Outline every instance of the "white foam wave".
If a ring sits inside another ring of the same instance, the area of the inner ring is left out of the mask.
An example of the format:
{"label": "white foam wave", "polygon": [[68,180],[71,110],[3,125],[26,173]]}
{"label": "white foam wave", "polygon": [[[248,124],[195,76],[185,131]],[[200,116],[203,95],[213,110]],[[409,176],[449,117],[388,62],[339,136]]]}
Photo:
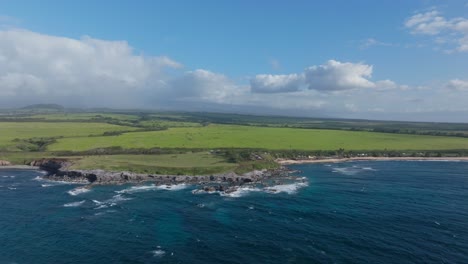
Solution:
{"label": "white foam wave", "polygon": [[308,186],[308,183],[304,182],[300,182],[300,183],[289,184],[270,186],[272,187],[266,187],[263,189],[267,192],[272,193],[281,193],[283,192],[289,194],[294,194],[300,189]]}
{"label": "white foam wave", "polygon": [[[196,189],[192,190],[192,194],[198,195],[199,194],[212,194],[216,193],[224,197],[229,197],[236,198],[241,197],[253,192],[264,192],[268,193],[273,194],[281,193],[294,194],[300,189],[308,186],[308,182],[306,181],[307,177],[303,177],[296,179],[298,181],[287,184],[281,184],[273,186],[264,187],[252,186],[248,186],[232,187],[227,189],[227,191],[206,191],[202,189]],[[197,206],[201,207],[200,205]]]}
{"label": "white foam wave", "polygon": [[49,187],[56,186],[54,184],[41,184],[41,187]]}
{"label": "white foam wave", "polygon": [[163,184],[165,185],[160,185],[150,184],[152,185],[137,186],[133,186],[124,190],[116,191],[118,193],[123,194],[127,193],[128,194],[156,190],[168,190],[175,191],[184,189],[188,187],[188,185],[186,184],[179,184],[169,185]]}
{"label": "white foam wave", "polygon": [[82,205],[84,202],[85,204],[85,200],[83,200],[81,201],[68,203],[63,205],[65,207],[78,207]]}
{"label": "white foam wave", "polygon": [[76,188],[67,192],[69,194],[73,196],[76,196],[81,194],[86,193],[90,191],[90,189],[81,187],[77,188]]}
{"label": "white foam wave", "polygon": [[87,183],[73,182],[63,181],[59,181],[44,179],[44,178],[40,176],[36,176],[36,177],[32,179],[36,181],[46,182],[55,185],[82,185]]}
{"label": "white foam wave", "polygon": [[377,170],[371,167],[358,167],[354,165],[351,167],[344,167],[338,168],[340,167],[335,167],[333,168],[333,172],[351,176],[366,171],[375,171]]}
{"label": "white foam wave", "polygon": [[163,250],[160,249],[152,251],[154,257],[160,257],[164,256],[166,252]]}
{"label": "white foam wave", "polygon": [[1,177],[5,178],[14,178],[17,176],[9,175],[6,175]]}
{"label": "white foam wave", "polygon": [[227,192],[220,192],[220,195],[223,196],[236,198],[244,196],[250,193],[251,192],[260,192],[263,190],[259,188],[247,187],[240,187],[234,191],[226,193]]}
{"label": "white foam wave", "polygon": [[161,189],[164,190],[168,190],[175,191],[182,190],[188,187],[188,185],[186,184],[177,184],[173,185],[162,185],[158,186],[160,190]]}
{"label": "white foam wave", "polygon": [[152,190],[156,190],[157,188],[158,187],[153,184],[152,185],[138,186],[133,186],[129,188],[118,191],[115,192],[121,194],[128,193],[132,193],[143,192]]}
{"label": "white foam wave", "polygon": [[351,175],[355,175],[355,174],[359,173],[360,170],[355,168],[335,168],[334,167],[333,172],[338,172],[338,173],[351,176]]}
{"label": "white foam wave", "polygon": [[218,191],[206,191],[202,189],[194,189],[193,191],[192,189],[192,194],[206,194],[221,193]]}
{"label": "white foam wave", "polygon": [[116,205],[121,202],[129,200],[132,200],[132,198],[125,197],[120,194],[116,195],[113,196],[113,197],[109,199],[104,201],[92,200],[96,205],[98,205],[95,209],[101,209],[115,206]]}
{"label": "white foam wave", "polygon": [[45,179],[40,176],[35,176],[37,177],[33,178],[33,180],[38,181],[44,181]]}

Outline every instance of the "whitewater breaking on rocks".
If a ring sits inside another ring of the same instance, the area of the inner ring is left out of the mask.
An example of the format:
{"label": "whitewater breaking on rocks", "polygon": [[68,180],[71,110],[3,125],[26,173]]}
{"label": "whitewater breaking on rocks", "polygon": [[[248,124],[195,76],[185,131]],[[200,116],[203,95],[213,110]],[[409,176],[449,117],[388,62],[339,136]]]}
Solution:
{"label": "whitewater breaking on rocks", "polygon": [[102,170],[69,170],[69,165],[68,161],[61,159],[44,159],[42,160],[34,161],[29,165],[38,167],[48,173],[41,177],[47,180],[76,183],[87,184],[86,188],[90,188],[94,185],[116,184],[139,183],[151,183],[157,186],[166,186],[170,189],[172,185],[188,184],[193,185],[200,185],[200,192],[209,192],[232,193],[238,191],[240,187],[245,188],[258,188],[254,186],[260,185],[268,190],[275,186],[286,184],[299,180],[303,181],[305,180],[293,175],[294,172],[285,167],[269,170],[256,170],[239,175],[233,172],[224,173],[209,175],[168,175],[142,174],[130,172],[114,172]]}

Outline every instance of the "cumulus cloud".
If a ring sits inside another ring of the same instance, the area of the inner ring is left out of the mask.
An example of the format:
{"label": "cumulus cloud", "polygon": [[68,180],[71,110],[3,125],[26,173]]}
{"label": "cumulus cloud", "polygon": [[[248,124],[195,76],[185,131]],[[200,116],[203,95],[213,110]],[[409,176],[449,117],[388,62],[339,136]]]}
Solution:
{"label": "cumulus cloud", "polygon": [[298,91],[304,84],[304,74],[275,75],[267,74],[261,74],[255,76],[250,82],[252,89],[252,91],[260,93],[270,93],[289,92]]}
{"label": "cumulus cloud", "polygon": [[[443,109],[448,105],[453,109],[465,109],[468,96],[463,90],[468,90],[468,80],[454,79],[445,85],[455,92],[433,90],[410,89],[391,80],[372,80],[373,66],[363,63],[341,62],[332,59],[321,65],[311,66],[298,73],[278,75],[260,74],[250,80],[250,85],[236,83],[224,74],[202,69],[183,69],[183,65],[166,56],[145,56],[136,51],[126,41],[108,41],[85,36],[78,39],[53,36],[20,29],[0,30],[0,107],[16,107],[34,103],[58,103],[68,107],[162,108],[178,110],[229,111],[248,113],[308,115],[338,117],[357,117],[370,109],[378,109],[385,112],[392,111],[415,111],[421,109]],[[431,99],[415,103],[405,103],[404,97]],[[461,23],[458,28],[465,27]]]}
{"label": "cumulus cloud", "polygon": [[452,79],[454,80],[450,80],[446,85],[447,88],[460,91],[468,91],[468,80]]}
{"label": "cumulus cloud", "polygon": [[168,85],[169,93],[174,100],[183,101],[203,101],[217,103],[227,103],[231,101],[234,96],[238,96],[245,92],[245,89],[233,83],[229,78],[222,74],[212,72],[207,70],[197,69],[197,70],[185,72],[183,76],[173,79]]}
{"label": "cumulus cloud", "polygon": [[[412,34],[427,35],[435,37],[434,41],[440,45],[442,44],[449,45],[447,52],[457,51],[462,52],[468,52],[468,19],[463,17],[449,18],[444,17],[438,10],[432,10],[427,12],[415,14],[406,20],[404,26],[410,30]],[[454,45],[454,48],[451,48],[450,45]]]}
{"label": "cumulus cloud", "polygon": [[407,86],[401,86],[390,80],[385,80],[374,82],[370,80],[373,70],[373,66],[361,63],[341,62],[334,60],[330,60],[322,65],[308,67],[302,73],[285,75],[275,75],[263,74],[255,76],[250,82],[252,91],[258,93],[276,93],[295,92],[306,89],[324,92],[343,91],[347,90],[371,88],[378,90],[403,88]]}
{"label": "cumulus cloud", "polygon": [[308,67],[305,71],[306,82],[309,88],[309,89],[330,91],[337,90],[346,90],[360,88],[371,88],[375,86],[375,84],[367,79],[372,76],[373,66],[360,63],[353,63],[347,62],[343,63],[335,60],[330,60],[324,65]]}
{"label": "cumulus cloud", "polygon": [[27,103],[31,101],[39,101],[45,98],[49,98],[67,103],[76,102],[81,98],[86,101],[95,103],[99,102],[112,103],[116,106],[129,102],[134,103],[141,100],[140,96],[158,88],[165,77],[162,71],[166,68],[178,68],[182,65],[166,57],[147,57],[135,54],[134,50],[124,41],[106,41],[85,36],[80,39],[74,39],[47,35],[18,29],[0,31],[0,90],[1,97],[0,102],[7,103],[14,97],[16,102],[21,98]]}

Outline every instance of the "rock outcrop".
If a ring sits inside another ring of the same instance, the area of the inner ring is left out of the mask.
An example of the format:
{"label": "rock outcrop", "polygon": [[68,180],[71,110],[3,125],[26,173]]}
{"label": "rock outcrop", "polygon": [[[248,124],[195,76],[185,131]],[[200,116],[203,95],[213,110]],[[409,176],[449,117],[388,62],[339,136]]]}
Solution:
{"label": "rock outcrop", "polygon": [[30,166],[36,166],[49,173],[43,177],[50,180],[97,184],[123,184],[128,183],[151,182],[157,185],[186,183],[189,184],[217,184],[240,185],[258,182],[271,178],[283,177],[287,175],[287,170],[283,169],[273,170],[257,170],[240,175],[233,172],[210,175],[167,175],[141,174],[129,172],[113,172],[101,170],[69,170],[70,164],[66,159],[43,159],[31,162]]}
{"label": "rock outcrop", "polygon": [[11,162],[4,160],[0,160],[0,166],[11,166],[12,165]]}

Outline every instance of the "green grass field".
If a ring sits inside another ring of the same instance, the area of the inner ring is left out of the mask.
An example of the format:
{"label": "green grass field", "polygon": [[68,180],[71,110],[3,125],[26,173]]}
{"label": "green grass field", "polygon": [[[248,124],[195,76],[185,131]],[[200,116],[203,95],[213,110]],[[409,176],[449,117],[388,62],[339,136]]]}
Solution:
{"label": "green grass field", "polygon": [[[309,155],[347,155],[341,149],[348,151],[362,151],[369,155],[401,155],[468,155],[468,138],[459,137],[468,134],[468,124],[424,123],[394,122],[381,121],[318,119],[250,116],[230,114],[200,113],[156,113],[135,111],[95,112],[66,112],[62,110],[53,112],[31,109],[10,113],[2,114],[0,120],[0,160],[7,160],[15,164],[28,164],[33,160],[56,157],[68,159],[74,163],[73,169],[103,169],[113,171],[130,171],[142,173],[165,174],[207,174],[231,171],[241,173],[255,169],[274,168],[279,165],[273,161],[278,157],[299,158]],[[134,131],[121,134],[104,132],[118,132],[121,131]],[[210,154],[207,150],[224,149]],[[312,153],[319,150],[330,151],[326,153]],[[418,133],[427,133],[432,135],[418,135]],[[196,150],[202,152],[191,153]]]}
{"label": "green grass field", "polygon": [[251,148],[277,150],[335,150],[341,148],[348,150],[436,150],[463,149],[468,149],[468,138],[434,136],[394,134],[331,130],[300,129],[292,128],[276,128],[230,125],[211,125],[204,127],[194,127],[172,128],[162,131],[140,132],[133,132],[111,137],[69,138],[60,139],[47,148],[53,151],[62,150],[79,151],[116,146],[124,148],[152,148],[156,147],[167,148],[201,148],[205,149],[222,148]]}
{"label": "green grass field", "polygon": [[105,132],[112,131],[123,131],[134,130],[137,128],[120,126],[103,123],[88,123],[62,122],[55,122],[51,123],[43,122],[0,122],[0,150],[17,150],[15,147],[17,143],[12,140],[17,139],[22,139],[46,137],[85,137],[91,135],[101,135]]}
{"label": "green grass field", "polygon": [[199,153],[174,154],[154,155],[111,155],[89,156],[75,158],[75,162],[71,169],[101,169],[109,171],[120,171],[129,170],[133,172],[163,174],[175,174],[189,171],[193,174],[204,174],[224,172],[231,170],[238,165],[234,163],[228,163],[221,158],[206,152]]}

